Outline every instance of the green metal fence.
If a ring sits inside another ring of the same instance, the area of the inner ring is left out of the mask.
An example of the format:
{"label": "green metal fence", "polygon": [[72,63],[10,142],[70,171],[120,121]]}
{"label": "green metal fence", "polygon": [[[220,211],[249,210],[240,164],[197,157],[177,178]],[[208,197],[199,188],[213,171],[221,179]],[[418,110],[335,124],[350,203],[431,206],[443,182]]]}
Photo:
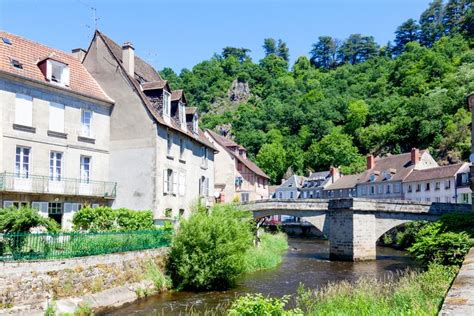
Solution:
{"label": "green metal fence", "polygon": [[171,235],[171,231],[167,230],[155,230],[151,231],[138,231],[116,232],[90,233],[66,233],[52,234],[46,233],[34,234],[26,233],[0,234],[0,261],[41,260],[68,258],[96,255],[107,254],[119,252],[141,250],[164,247],[170,245]]}

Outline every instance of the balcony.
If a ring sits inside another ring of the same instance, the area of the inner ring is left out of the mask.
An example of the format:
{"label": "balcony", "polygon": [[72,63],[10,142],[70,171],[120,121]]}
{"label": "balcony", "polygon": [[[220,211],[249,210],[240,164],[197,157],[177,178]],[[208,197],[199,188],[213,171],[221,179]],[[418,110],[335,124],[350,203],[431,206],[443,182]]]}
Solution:
{"label": "balcony", "polygon": [[5,172],[0,174],[0,192],[15,192],[39,194],[49,194],[73,196],[96,197],[101,197],[107,199],[115,199],[116,195],[116,182],[94,181],[88,181],[86,182],[80,179],[62,178],[59,180],[53,179],[47,176],[30,175],[27,177],[18,177],[14,174]]}

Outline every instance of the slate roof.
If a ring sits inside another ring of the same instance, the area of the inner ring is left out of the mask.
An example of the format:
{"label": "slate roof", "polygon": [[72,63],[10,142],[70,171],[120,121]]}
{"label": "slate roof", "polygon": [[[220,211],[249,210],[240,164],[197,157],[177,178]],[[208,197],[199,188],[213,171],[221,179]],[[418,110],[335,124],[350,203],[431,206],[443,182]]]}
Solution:
{"label": "slate roof", "polygon": [[[378,173],[375,178],[375,183],[379,182],[390,181],[400,181],[406,178],[415,167],[411,162],[411,152],[395,155],[391,155],[384,157],[375,157],[375,165],[373,169],[367,170],[361,173],[358,183],[368,183],[371,175]],[[391,168],[394,172],[390,180],[385,180],[382,173],[385,171],[390,171]],[[419,152],[420,158],[427,150],[420,150]]]}
{"label": "slate roof", "polygon": [[185,99],[184,95],[183,90],[174,90],[176,91],[172,91],[171,98],[172,101],[176,101],[179,100],[184,97]]}
{"label": "slate roof", "polygon": [[404,182],[412,182],[429,180],[433,179],[437,179],[453,177],[457,174],[464,165],[462,162],[457,164],[449,165],[432,168],[421,170],[413,170],[410,175],[406,178]]}
{"label": "slate roof", "polygon": [[336,180],[335,182],[329,185],[324,189],[326,190],[347,189],[355,188],[356,185],[361,174],[355,174],[353,175],[345,175]]}
{"label": "slate roof", "polygon": [[[134,65],[135,75],[141,78],[145,78],[147,82],[159,81],[164,81],[159,74],[151,65],[147,63],[135,54],[134,61]],[[122,46],[118,44],[101,32],[97,31],[96,32],[100,33],[102,38],[112,52],[115,57],[122,63]]]}
{"label": "slate roof", "polygon": [[237,146],[240,148],[244,148],[233,141],[229,139],[219,135],[211,130],[207,129],[207,131],[216,142],[227,150],[228,153],[233,156],[239,161],[243,164],[249,169],[256,174],[262,177],[269,179],[269,176],[263,171],[253,162],[249,159],[241,156],[237,154],[232,150],[228,148]]}
{"label": "slate roof", "polygon": [[[159,81],[146,82],[141,84],[143,90],[145,91],[158,89],[162,89],[168,85],[168,82],[165,80],[157,80]],[[169,90],[169,85],[168,88]]]}
{"label": "slate roof", "polygon": [[[132,85],[135,91],[155,120],[162,125],[168,127],[185,135],[199,143],[216,151],[218,151],[205,136],[202,130],[198,128],[198,133],[196,134],[189,130],[181,129],[181,125],[175,120],[170,120],[170,123],[164,121],[157,108],[153,104],[153,103],[142,90],[144,85],[150,84],[149,89],[154,82],[160,82],[164,81],[159,75],[157,71],[151,66],[136,56],[135,57],[135,76],[133,77],[128,74],[121,62],[122,48],[109,38],[97,30],[94,36],[100,36],[114,58],[115,58]],[[146,81],[141,84],[142,80]]]}
{"label": "slate roof", "polygon": [[288,188],[290,188],[290,185],[290,184],[295,183],[296,185],[295,187],[291,187],[292,188],[300,188],[303,184],[306,179],[304,176],[292,175],[292,176],[285,180],[277,189]]}
{"label": "slate roof", "polygon": [[[64,52],[60,50],[48,47],[44,45],[4,31],[0,31],[0,37],[9,39],[12,44],[7,44],[0,40],[0,71],[32,80],[53,87],[90,97],[110,103],[114,101],[104,92],[100,86],[79,60],[75,58],[72,54]],[[39,67],[38,64],[48,58],[68,65],[70,74],[69,82],[69,86],[63,87],[47,80],[45,76]],[[18,60],[22,65],[22,69],[17,68],[12,66],[11,60]]]}
{"label": "slate roof", "polygon": [[308,176],[307,180],[311,180],[326,179],[329,175],[329,171],[323,171],[319,172],[316,172],[310,173],[309,178]]}

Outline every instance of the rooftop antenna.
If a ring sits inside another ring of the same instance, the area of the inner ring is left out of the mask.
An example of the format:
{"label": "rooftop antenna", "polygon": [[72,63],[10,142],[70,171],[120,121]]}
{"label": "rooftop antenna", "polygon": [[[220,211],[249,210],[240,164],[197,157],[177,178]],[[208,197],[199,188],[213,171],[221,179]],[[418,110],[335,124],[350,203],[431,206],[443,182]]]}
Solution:
{"label": "rooftop antenna", "polygon": [[[97,15],[97,9],[91,5],[81,0],[78,0],[78,2],[87,7],[92,11],[92,18],[94,26],[97,31],[98,28],[98,22],[100,19]],[[91,28],[91,26],[87,24],[86,25],[87,28]]]}

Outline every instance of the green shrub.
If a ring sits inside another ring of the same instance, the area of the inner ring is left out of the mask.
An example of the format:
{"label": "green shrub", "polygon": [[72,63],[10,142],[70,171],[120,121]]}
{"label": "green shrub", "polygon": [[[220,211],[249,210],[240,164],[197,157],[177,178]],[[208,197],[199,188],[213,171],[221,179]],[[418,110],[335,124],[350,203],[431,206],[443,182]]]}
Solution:
{"label": "green shrub", "polygon": [[296,309],[285,311],[285,306],[288,302],[289,298],[287,295],[282,298],[265,298],[262,294],[258,293],[259,294],[247,294],[236,299],[232,304],[228,312],[228,316],[286,316],[299,315],[304,316],[300,309]]}
{"label": "green shrub", "polygon": [[426,265],[432,262],[444,265],[460,265],[471,246],[469,238],[469,235],[463,232],[458,233],[452,232],[444,232],[445,228],[441,222],[434,222],[423,227],[418,233],[415,238],[415,243],[408,249],[410,253],[414,255],[416,259]]}
{"label": "green shrub", "polygon": [[123,208],[119,209],[113,209],[109,207],[96,207],[98,208],[85,207],[74,214],[73,218],[74,230],[97,232],[104,231],[120,231],[143,230],[150,230],[154,229],[153,214],[150,210],[141,211],[137,211]]}
{"label": "green shrub", "polygon": [[442,224],[445,230],[445,231],[460,232],[464,232],[470,235],[471,238],[474,237],[474,213],[458,213],[456,214],[446,214],[442,216],[439,220]]}
{"label": "green shrub", "polygon": [[245,257],[246,265],[246,272],[252,272],[265,269],[273,268],[277,266],[281,263],[282,259],[282,254],[286,251],[288,247],[288,243],[286,234],[282,233],[270,234],[272,233],[263,233],[260,237],[260,244],[256,247],[252,247],[247,251]]}
{"label": "green shrub", "polygon": [[157,291],[161,291],[169,287],[170,286],[170,282],[166,276],[164,274],[154,262],[150,260],[146,264],[146,277],[153,282],[154,286]]}
{"label": "green shrub", "polygon": [[5,234],[12,233],[29,232],[30,229],[34,227],[42,227],[46,228],[50,232],[59,232],[59,225],[53,220],[40,215],[37,210],[29,207],[16,208],[15,206],[10,208],[0,209],[0,232]]}
{"label": "green shrub", "polygon": [[236,280],[245,270],[245,253],[252,245],[252,225],[249,213],[238,210],[234,205],[215,205],[208,211],[201,207],[187,219],[183,219],[178,230],[173,239],[168,261],[167,268],[175,287],[197,290],[203,290],[226,289],[234,285]]}

